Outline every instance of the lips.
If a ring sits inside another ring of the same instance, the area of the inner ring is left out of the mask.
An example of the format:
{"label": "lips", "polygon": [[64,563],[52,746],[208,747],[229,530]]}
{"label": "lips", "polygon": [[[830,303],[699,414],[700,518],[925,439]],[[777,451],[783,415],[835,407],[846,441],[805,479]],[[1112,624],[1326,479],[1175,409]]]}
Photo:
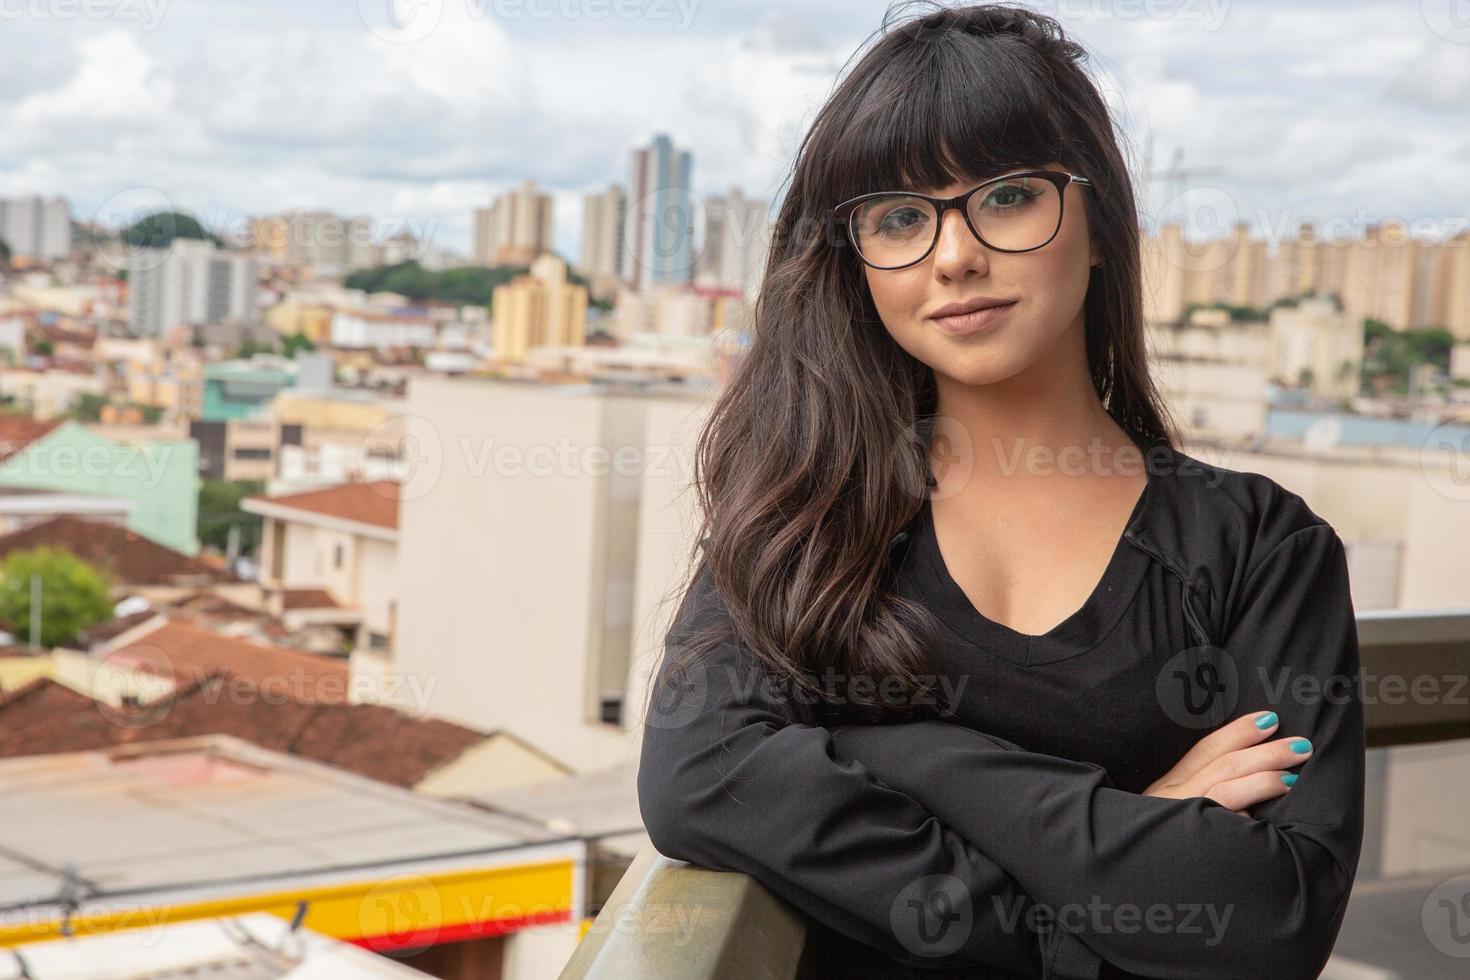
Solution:
{"label": "lips", "polygon": [[947,316],[936,316],[929,318],[940,330],[953,337],[967,336],[988,331],[997,327],[1015,304],[1015,300],[1006,303],[983,305],[969,312]]}
{"label": "lips", "polygon": [[952,302],[939,307],[928,316],[932,319],[939,319],[947,317],[959,316],[985,309],[1014,304],[1015,300],[992,297],[978,297],[967,300]]}

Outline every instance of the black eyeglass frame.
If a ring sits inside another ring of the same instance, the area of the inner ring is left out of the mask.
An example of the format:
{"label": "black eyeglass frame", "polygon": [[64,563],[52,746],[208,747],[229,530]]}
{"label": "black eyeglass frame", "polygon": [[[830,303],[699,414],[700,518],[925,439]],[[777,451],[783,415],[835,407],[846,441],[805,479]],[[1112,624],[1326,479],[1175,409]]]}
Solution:
{"label": "black eyeglass frame", "polygon": [[[843,202],[832,209],[832,218],[836,226],[845,234],[861,261],[877,270],[890,271],[909,267],[922,261],[930,255],[936,246],[946,212],[952,208],[959,210],[966,225],[977,240],[992,250],[1007,253],[1022,253],[1036,250],[1050,243],[1058,233],[1065,211],[1065,192],[1068,185],[1075,183],[1084,186],[1094,186],[1089,178],[1068,172],[1042,169],[1015,171],[993,177],[954,197],[944,198],[907,191],[880,191],[863,194]],[[975,194],[991,185],[1019,177],[1038,177],[1050,181],[1057,189],[1059,201],[1057,223],[1050,235],[1040,244],[1022,249],[1001,248],[985,240],[976,228],[968,213],[968,201]],[[893,266],[877,265],[862,255],[851,221],[857,207],[868,200],[895,195],[920,199],[932,203],[938,212],[933,239],[923,253],[912,261]]]}

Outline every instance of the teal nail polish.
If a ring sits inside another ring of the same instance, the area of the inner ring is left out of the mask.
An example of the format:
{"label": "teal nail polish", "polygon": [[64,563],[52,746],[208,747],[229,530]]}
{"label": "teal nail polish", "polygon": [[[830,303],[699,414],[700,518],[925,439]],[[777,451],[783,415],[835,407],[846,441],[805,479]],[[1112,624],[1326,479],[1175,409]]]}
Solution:
{"label": "teal nail polish", "polygon": [[1257,718],[1254,723],[1258,728],[1263,730],[1271,727],[1277,723],[1277,716],[1275,712],[1267,712]]}
{"label": "teal nail polish", "polygon": [[1311,750],[1311,744],[1309,740],[1304,738],[1300,738],[1290,742],[1290,747],[1293,752],[1304,754]]}
{"label": "teal nail polish", "polygon": [[1295,784],[1298,778],[1298,774],[1288,773],[1281,776],[1283,783],[1289,787]]}

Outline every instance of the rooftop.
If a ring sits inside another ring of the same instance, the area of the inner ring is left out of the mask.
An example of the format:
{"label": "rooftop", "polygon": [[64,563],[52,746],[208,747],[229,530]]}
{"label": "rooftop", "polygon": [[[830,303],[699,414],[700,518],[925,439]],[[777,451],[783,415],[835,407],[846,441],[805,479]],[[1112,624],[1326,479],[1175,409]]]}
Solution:
{"label": "rooftop", "polygon": [[84,561],[107,570],[118,584],[132,586],[154,586],[227,582],[236,580],[230,573],[166,546],[119,524],[61,515],[0,536],[0,558],[16,551],[46,546],[67,550]]}
{"label": "rooftop", "polygon": [[248,497],[241,504],[249,512],[286,519],[309,519],[313,516],[323,517],[397,531],[401,485],[393,479],[350,483],[275,497]]}
{"label": "rooftop", "polygon": [[42,421],[29,416],[0,413],[0,462],[8,458],[49,433],[61,425],[63,420],[57,419]]}
{"label": "rooftop", "polygon": [[392,785],[410,788],[492,735],[395,708],[371,704],[316,704],[232,695],[227,675],[201,678],[136,710],[110,707],[49,678],[38,678],[0,696],[0,759],[112,748],[147,741],[218,734],[230,735],[261,747],[326,763]]}
{"label": "rooftop", "polygon": [[212,674],[225,673],[232,677],[232,690],[252,687],[261,698],[316,703],[345,703],[348,699],[349,670],[346,659],[309,653],[243,638],[223,635],[196,623],[162,614],[116,637],[93,650],[111,666],[128,667],[157,676],[170,678],[181,688]]}
{"label": "rooftop", "polygon": [[519,821],[464,804],[420,795],[305,759],[269,751],[228,736],[214,736],[0,761],[0,799],[5,799],[6,819],[0,826],[0,910],[0,946],[51,938],[64,906],[78,905],[90,916],[118,915],[128,909],[160,909],[254,896],[280,905],[282,892],[298,895],[313,890],[329,903],[329,888],[367,888],[362,907],[369,907],[371,894],[398,879],[575,860],[584,847]]}

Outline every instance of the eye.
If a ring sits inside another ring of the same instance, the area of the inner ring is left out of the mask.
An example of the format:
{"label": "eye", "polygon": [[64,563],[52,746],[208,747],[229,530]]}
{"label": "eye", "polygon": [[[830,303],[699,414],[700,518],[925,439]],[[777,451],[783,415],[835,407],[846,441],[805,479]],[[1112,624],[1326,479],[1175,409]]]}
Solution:
{"label": "eye", "polygon": [[1024,207],[1039,196],[1039,192],[1020,182],[1008,182],[998,186],[987,193],[981,203],[981,207],[994,211],[1007,211]]}
{"label": "eye", "polygon": [[901,205],[893,208],[882,215],[878,223],[879,231],[896,231],[907,230],[927,220],[927,215],[923,209],[909,205]]}

